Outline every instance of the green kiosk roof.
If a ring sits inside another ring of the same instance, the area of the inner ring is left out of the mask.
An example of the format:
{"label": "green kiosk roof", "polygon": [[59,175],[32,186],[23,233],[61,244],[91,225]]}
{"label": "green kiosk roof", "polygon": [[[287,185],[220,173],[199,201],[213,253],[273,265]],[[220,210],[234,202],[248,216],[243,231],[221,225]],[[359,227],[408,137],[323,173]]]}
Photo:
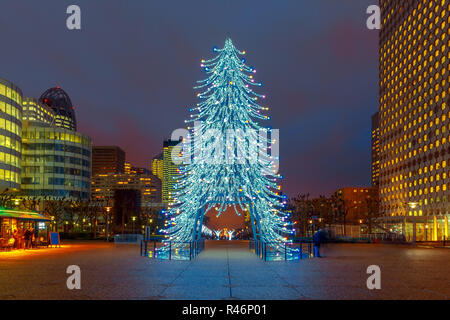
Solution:
{"label": "green kiosk roof", "polygon": [[46,217],[35,212],[17,210],[1,208],[0,206],[0,218],[12,218],[24,220],[32,220],[34,221],[47,222],[51,220],[47,218]]}

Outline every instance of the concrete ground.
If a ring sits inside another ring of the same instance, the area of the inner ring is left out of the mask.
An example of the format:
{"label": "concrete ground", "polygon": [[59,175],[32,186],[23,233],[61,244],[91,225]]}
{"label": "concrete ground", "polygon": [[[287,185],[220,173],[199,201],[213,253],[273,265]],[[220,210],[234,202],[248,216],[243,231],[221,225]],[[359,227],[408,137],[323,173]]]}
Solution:
{"label": "concrete ground", "polygon": [[[139,247],[134,245],[115,245],[99,242],[67,243],[61,248],[13,252],[0,252],[0,299],[450,299],[450,253],[448,249],[411,248],[407,246],[362,244],[328,244],[322,251],[326,257],[292,262],[263,262],[248,250],[248,241],[207,241],[205,250],[194,261],[162,261],[139,256]],[[81,269],[81,290],[69,290],[66,286],[66,268],[70,265],[78,265]],[[381,290],[368,290],[366,286],[367,275],[366,270],[369,265],[378,265],[381,269]]]}

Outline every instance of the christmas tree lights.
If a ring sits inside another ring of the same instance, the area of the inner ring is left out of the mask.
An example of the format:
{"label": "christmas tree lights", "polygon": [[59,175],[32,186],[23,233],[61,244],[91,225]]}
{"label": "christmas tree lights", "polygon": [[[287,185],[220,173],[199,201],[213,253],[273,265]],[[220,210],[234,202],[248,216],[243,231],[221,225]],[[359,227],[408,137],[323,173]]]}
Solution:
{"label": "christmas tree lights", "polygon": [[293,230],[287,214],[283,210],[286,200],[277,181],[282,178],[277,172],[278,157],[271,154],[271,149],[277,142],[271,128],[261,126],[260,121],[271,119],[263,113],[269,109],[257,103],[266,97],[255,92],[253,88],[258,88],[262,85],[254,80],[255,68],[245,65],[244,52],[236,49],[231,40],[227,39],[222,49],[214,48],[216,56],[209,60],[201,60],[201,66],[207,75],[206,79],[198,82],[196,89],[200,91],[197,95],[199,101],[195,107],[190,109],[192,113],[190,119],[186,121],[190,134],[183,142],[182,154],[186,165],[181,167],[181,176],[176,180],[174,199],[167,212],[167,227],[163,231],[167,236],[166,241],[171,241],[172,248],[178,243],[189,242],[200,238],[204,215],[212,209],[218,217],[231,206],[236,214],[240,215],[244,212],[250,213],[254,238],[268,243],[273,247],[281,247]]}

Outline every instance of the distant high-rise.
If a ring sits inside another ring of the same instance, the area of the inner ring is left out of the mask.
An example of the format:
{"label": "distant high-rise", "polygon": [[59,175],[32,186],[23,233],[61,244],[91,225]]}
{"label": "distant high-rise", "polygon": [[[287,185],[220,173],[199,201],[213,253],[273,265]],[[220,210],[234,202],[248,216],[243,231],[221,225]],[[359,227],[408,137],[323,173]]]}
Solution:
{"label": "distant high-rise", "polygon": [[152,174],[156,176],[162,181],[163,179],[163,153],[160,154],[152,159],[151,166]]}
{"label": "distant high-rise", "polygon": [[162,191],[162,202],[168,204],[173,203],[174,197],[173,199],[175,189],[174,187],[177,182],[177,178],[179,175],[179,165],[174,164],[172,160],[172,152],[174,147],[178,145],[181,141],[167,140],[163,142],[163,168]]}
{"label": "distant high-rise", "polygon": [[92,175],[100,174],[117,173],[124,173],[125,169],[125,153],[120,147],[116,146],[92,146]]}
{"label": "distant high-rise", "polygon": [[151,170],[141,167],[137,167],[133,166],[130,162],[125,162],[125,171],[124,169],[125,174],[132,174],[145,175],[149,175],[151,174]]}
{"label": "distant high-rise", "polygon": [[450,212],[450,172],[448,168],[450,158],[449,137],[450,121],[450,47],[449,43],[450,17],[450,5],[448,0],[380,0],[382,24],[380,34],[379,91],[380,103],[379,116],[380,138],[380,211],[384,216],[384,221],[391,224],[390,229],[403,233],[408,240],[417,234],[417,240],[442,240],[444,236],[448,237],[448,220]]}
{"label": "distant high-rise", "polygon": [[110,173],[108,174],[99,174],[92,177],[91,182],[91,199],[98,202],[103,202],[107,205],[112,206],[114,203],[107,203],[112,199],[115,190],[129,189],[138,190],[141,195],[141,206],[144,208],[150,208],[154,206],[161,206],[161,181],[155,176],[150,174],[128,173],[124,173],[118,174]]}
{"label": "distant high-rise", "polygon": [[57,87],[48,89],[43,93],[39,99],[39,103],[45,104],[53,110],[55,115],[55,126],[74,131],[76,131],[77,127],[75,115],[74,108],[68,94],[58,86]]}
{"label": "distant high-rise", "polygon": [[372,187],[375,187],[379,185],[379,156],[380,152],[379,145],[379,124],[378,117],[379,115],[377,111],[371,118],[372,122],[371,145],[371,171],[372,183]]}

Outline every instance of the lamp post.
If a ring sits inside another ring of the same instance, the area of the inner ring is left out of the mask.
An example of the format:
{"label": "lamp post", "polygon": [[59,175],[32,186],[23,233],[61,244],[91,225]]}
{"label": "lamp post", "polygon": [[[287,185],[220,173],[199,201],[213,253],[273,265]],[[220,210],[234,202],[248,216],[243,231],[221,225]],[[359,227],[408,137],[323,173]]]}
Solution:
{"label": "lamp post", "polygon": [[133,226],[132,224],[133,235],[135,232],[135,226],[136,216],[132,216]]}
{"label": "lamp post", "polygon": [[109,241],[109,220],[110,220],[109,218],[111,207],[107,206],[109,207],[106,207],[106,213],[107,211],[106,218],[106,239],[108,243]]}
{"label": "lamp post", "polygon": [[[415,215],[414,211],[412,211],[413,221],[413,233],[412,246],[415,247],[416,237],[416,230]],[[413,210],[417,207],[418,203],[416,202],[408,202],[408,206]]]}

